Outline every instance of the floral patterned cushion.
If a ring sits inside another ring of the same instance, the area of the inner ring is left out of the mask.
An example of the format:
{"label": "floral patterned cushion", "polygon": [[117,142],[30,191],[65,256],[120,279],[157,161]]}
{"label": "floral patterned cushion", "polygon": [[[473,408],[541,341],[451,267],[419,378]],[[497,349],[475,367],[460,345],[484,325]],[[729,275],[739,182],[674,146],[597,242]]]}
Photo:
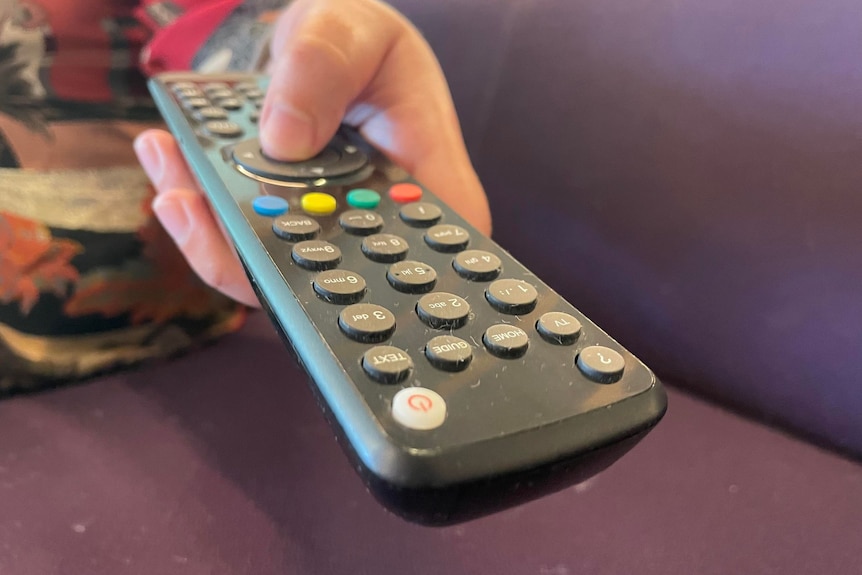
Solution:
{"label": "floral patterned cushion", "polygon": [[244,316],[244,309],[201,283],[150,211],[152,192],[137,167],[86,172],[58,171],[38,174],[6,171],[0,186],[0,391],[31,389],[82,378],[104,371],[174,354],[239,328]]}

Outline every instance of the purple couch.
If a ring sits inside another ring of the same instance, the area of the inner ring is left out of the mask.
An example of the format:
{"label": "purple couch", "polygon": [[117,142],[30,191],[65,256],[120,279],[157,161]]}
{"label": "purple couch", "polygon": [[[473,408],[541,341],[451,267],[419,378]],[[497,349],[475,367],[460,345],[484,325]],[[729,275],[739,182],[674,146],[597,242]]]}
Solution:
{"label": "purple couch", "polygon": [[494,201],[496,236],[672,383],[668,416],[647,438],[617,464],[583,485],[486,519],[443,530],[410,526],[386,514],[365,492],[325,425],[301,374],[262,314],[255,314],[242,332],[188,357],[68,388],[0,401],[0,574],[106,574],[595,574],[860,573],[862,520],[862,395],[858,392],[862,323],[860,241],[862,234],[862,124],[862,5],[852,0],[828,0],[811,9],[767,0],[700,3],[615,1],[401,0],[395,3],[424,30],[447,71],[478,169]]}

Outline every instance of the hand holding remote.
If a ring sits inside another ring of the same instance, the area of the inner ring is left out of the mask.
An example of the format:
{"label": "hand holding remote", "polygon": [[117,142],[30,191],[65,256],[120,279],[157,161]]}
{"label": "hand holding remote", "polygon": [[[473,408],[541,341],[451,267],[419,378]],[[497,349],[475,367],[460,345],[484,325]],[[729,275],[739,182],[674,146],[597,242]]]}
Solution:
{"label": "hand holding remote", "polygon": [[[286,9],[277,25],[271,45],[271,85],[261,112],[260,135],[263,150],[271,157],[284,160],[302,160],[315,155],[329,142],[342,121],[358,127],[364,138],[424,184],[483,233],[490,233],[490,214],[484,191],[470,163],[446,81],[429,46],[411,24],[392,8],[374,0],[299,0]],[[140,160],[158,192],[153,210],[197,274],[210,285],[237,300],[255,307],[260,306],[232,247],[221,232],[172,135],[164,131],[154,130],[141,134],[135,145]]]}

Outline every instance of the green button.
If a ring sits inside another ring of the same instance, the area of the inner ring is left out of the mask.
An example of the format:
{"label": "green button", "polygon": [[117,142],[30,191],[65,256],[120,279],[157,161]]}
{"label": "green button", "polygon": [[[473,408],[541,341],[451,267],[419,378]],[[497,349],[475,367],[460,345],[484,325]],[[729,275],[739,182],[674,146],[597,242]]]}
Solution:
{"label": "green button", "polygon": [[363,209],[372,209],[377,207],[380,202],[381,198],[380,194],[375,191],[368,189],[353,189],[347,195],[347,201],[350,206]]}

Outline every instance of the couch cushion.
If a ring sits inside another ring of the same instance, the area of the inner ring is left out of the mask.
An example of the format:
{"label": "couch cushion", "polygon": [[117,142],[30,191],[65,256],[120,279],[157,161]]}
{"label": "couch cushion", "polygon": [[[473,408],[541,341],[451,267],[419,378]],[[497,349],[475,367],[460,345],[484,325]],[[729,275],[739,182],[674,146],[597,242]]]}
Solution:
{"label": "couch cushion", "polygon": [[201,353],[82,385],[0,401],[0,574],[49,575],[57,573],[195,575],[463,573],[610,574],[859,573],[858,535],[862,530],[862,466],[712,406],[671,388],[668,416],[641,444],[603,474],[585,484],[495,516],[445,529],[414,527],[385,513],[364,490],[327,428],[302,375],[262,314],[255,314],[244,329]]}
{"label": "couch cushion", "polygon": [[855,0],[798,1],[738,0],[632,2],[628,0],[519,2],[499,0],[444,1],[395,0],[427,36],[449,78],[472,157],[490,196],[497,239],[661,374],[775,422],[862,456],[862,295],[862,116],[862,4]]}

